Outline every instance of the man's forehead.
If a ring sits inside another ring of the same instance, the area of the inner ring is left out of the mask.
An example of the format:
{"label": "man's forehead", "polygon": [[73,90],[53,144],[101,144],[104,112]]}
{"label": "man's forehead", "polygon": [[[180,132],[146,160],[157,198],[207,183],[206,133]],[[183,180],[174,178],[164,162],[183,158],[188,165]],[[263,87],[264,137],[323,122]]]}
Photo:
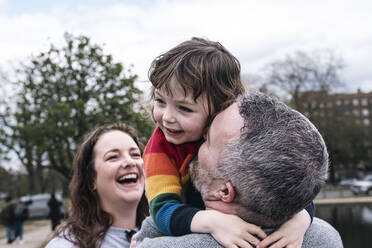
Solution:
{"label": "man's forehead", "polygon": [[238,105],[234,103],[216,116],[211,125],[211,127],[215,130],[214,134],[217,135],[218,138],[222,139],[226,142],[227,142],[231,139],[237,137],[240,133],[240,131],[244,124],[243,118],[241,116],[239,112]]}

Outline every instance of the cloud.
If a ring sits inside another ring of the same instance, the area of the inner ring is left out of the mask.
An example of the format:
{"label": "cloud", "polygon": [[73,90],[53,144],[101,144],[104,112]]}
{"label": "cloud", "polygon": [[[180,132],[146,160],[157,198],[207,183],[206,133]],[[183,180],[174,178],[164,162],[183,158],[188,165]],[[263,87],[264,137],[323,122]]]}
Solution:
{"label": "cloud", "polygon": [[[185,1],[159,0],[157,1],[145,1],[138,4],[134,1],[96,5],[90,5],[85,2],[73,5],[72,1],[67,5],[55,5],[52,9],[38,13],[13,15],[1,15],[0,39],[0,65],[4,65],[9,60],[22,59],[33,53],[47,49],[49,41],[60,43],[63,38],[63,32],[68,31],[76,35],[83,34],[91,37],[94,42],[104,45],[105,52],[114,54],[114,58],[129,66],[133,64],[133,70],[143,82],[147,79],[147,71],[152,60],[158,55],[192,36],[200,36],[219,41],[239,59],[242,65],[243,73],[253,73],[267,63],[298,50],[310,51],[316,49],[334,49],[343,57],[348,65],[348,79],[356,84],[355,80],[366,81],[370,75],[366,66],[371,63],[368,54],[372,54],[372,33],[370,29],[371,17],[369,11],[372,6],[372,2],[365,0],[355,2],[346,0],[300,1],[285,0],[281,1],[268,0],[258,1],[197,0]],[[0,7],[6,2],[0,0]]]}
{"label": "cloud", "polygon": [[6,0],[0,0],[0,10],[4,9],[6,5]]}

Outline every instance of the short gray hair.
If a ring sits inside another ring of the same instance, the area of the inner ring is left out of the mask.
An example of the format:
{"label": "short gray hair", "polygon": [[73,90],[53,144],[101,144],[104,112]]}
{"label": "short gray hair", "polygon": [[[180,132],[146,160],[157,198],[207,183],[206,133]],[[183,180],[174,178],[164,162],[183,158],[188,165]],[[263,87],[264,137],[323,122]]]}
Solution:
{"label": "short gray hair", "polygon": [[244,120],[244,126],[241,131],[240,137],[230,142],[221,156],[217,166],[217,172],[223,178],[232,183],[237,193],[238,215],[248,221],[265,226],[277,226],[283,223],[311,203],[326,181],[328,166],[328,154],[324,140],[313,124],[301,114],[275,99],[260,93],[251,93],[243,96],[238,99],[239,112]]}

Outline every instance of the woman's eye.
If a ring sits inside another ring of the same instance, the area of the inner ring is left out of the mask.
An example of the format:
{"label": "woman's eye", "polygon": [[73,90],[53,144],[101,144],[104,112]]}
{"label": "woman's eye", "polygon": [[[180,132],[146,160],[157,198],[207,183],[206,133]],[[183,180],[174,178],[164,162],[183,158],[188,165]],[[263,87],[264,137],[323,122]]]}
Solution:
{"label": "woman's eye", "polygon": [[140,159],[141,155],[140,153],[134,153],[133,152],[132,157],[134,157],[138,158],[139,157]]}
{"label": "woman's eye", "polygon": [[179,109],[184,112],[193,112],[190,108],[183,106],[179,106]]}
{"label": "woman's eye", "polygon": [[112,160],[117,158],[119,156],[115,155],[112,155],[108,157],[107,160]]}

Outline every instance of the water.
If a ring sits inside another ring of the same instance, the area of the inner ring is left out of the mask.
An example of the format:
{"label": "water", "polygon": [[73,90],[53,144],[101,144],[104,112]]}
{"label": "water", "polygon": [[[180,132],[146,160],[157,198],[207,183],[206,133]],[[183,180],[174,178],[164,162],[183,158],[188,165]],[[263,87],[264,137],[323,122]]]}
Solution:
{"label": "water", "polygon": [[323,219],[330,223],[335,229],[339,231],[345,248],[359,248],[372,247],[372,204],[339,204],[337,205],[316,205],[315,217],[316,216]]}

